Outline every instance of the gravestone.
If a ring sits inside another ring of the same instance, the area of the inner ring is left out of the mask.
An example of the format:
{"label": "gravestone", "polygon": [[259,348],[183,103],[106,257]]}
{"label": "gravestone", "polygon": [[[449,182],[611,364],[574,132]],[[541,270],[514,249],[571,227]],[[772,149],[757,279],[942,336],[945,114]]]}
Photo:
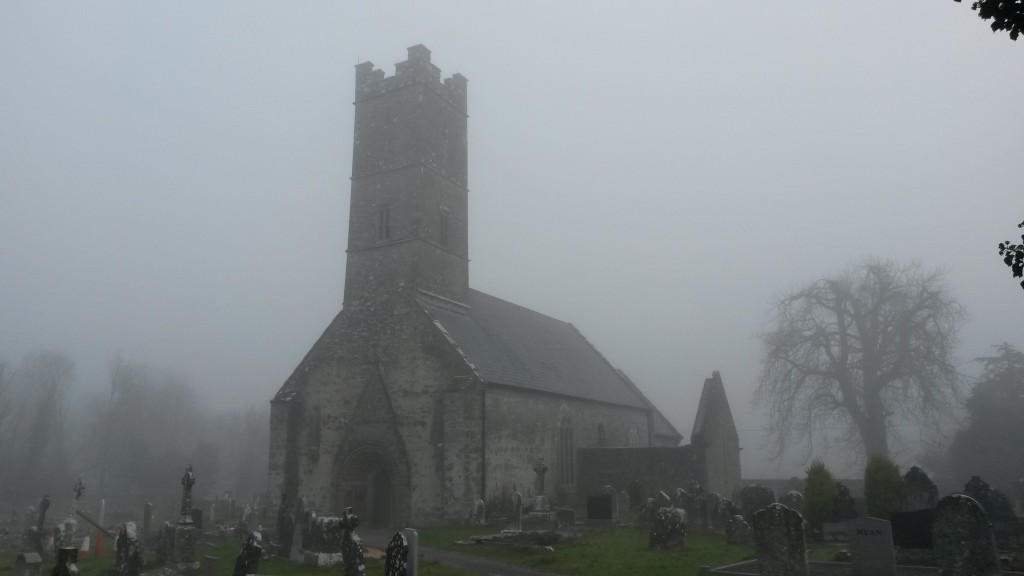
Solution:
{"label": "gravestone", "polygon": [[686,536],[686,512],[681,509],[669,506],[658,508],[653,515],[650,527],[648,549],[668,549],[677,548],[681,550],[685,548]]}
{"label": "gravestone", "polygon": [[853,576],[896,576],[895,559],[891,526],[889,521],[875,518],[864,517],[848,521],[848,528],[849,550],[852,556]]}
{"label": "gravestone", "polygon": [[55,549],[68,548],[73,547],[77,531],[78,522],[72,517],[67,517],[57,525],[54,535],[54,545]]}
{"label": "gravestone", "polygon": [[803,513],[803,494],[800,492],[795,490],[791,490],[779,498],[779,503],[780,503],[789,508],[797,511]]}
{"label": "gravestone", "polygon": [[152,525],[152,511],[153,507],[152,503],[147,502],[144,507],[143,515],[142,534],[143,540],[147,541],[151,533]]}
{"label": "gravestone", "polygon": [[165,521],[158,532],[157,537],[157,543],[155,551],[155,560],[157,564],[163,564],[169,561],[171,558],[174,541],[174,528],[169,522]]}
{"label": "gravestone", "polygon": [[51,572],[51,576],[79,576],[80,572],[77,564],[78,548],[69,547],[67,548],[61,548],[57,550],[56,564]]}
{"label": "gravestone", "polygon": [[332,566],[343,562],[343,546],[347,527],[344,518],[321,516],[312,519],[309,535],[304,541],[302,547],[305,563],[314,566]]}
{"label": "gravestone", "polygon": [[409,576],[408,566],[409,550],[409,545],[405,535],[401,532],[397,532],[390,541],[386,549],[385,556],[385,576]]}
{"label": "gravestone", "polygon": [[22,552],[17,555],[14,565],[14,576],[39,576],[40,574],[42,559],[40,554],[35,552]]}
{"label": "gravestone", "polygon": [[510,528],[512,530],[518,532],[522,530],[523,505],[523,497],[518,491],[514,491],[511,496],[512,510],[512,514]]}
{"label": "gravestone", "polygon": [[980,504],[984,510],[987,518],[991,521],[999,522],[1017,520],[1009,500],[1003,493],[990,487],[987,483],[978,476],[974,476],[965,484],[964,494],[972,498]]}
{"label": "gravestone", "polygon": [[196,530],[202,530],[204,525],[204,510],[200,508],[193,508],[191,512],[192,521],[194,526]]}
{"label": "gravestone", "polygon": [[195,529],[192,516],[192,489],[195,483],[195,476],[191,465],[188,465],[181,480],[182,494],[179,517],[174,529],[172,542],[170,562],[177,564],[179,568],[197,568],[195,545]]}
{"label": "gravestone", "polygon": [[142,551],[139,541],[137,528],[135,522],[127,522],[121,525],[115,544],[115,570],[116,576],[139,576],[142,563]]}
{"label": "gravestone", "polygon": [[258,574],[259,570],[259,565],[263,550],[261,533],[256,531],[251,531],[247,536],[241,551],[236,557],[233,572],[233,576],[245,576],[251,574]]}
{"label": "gravestone", "polygon": [[848,488],[840,482],[836,482],[837,494],[833,501],[833,516],[832,520],[835,522],[841,522],[858,517],[856,510],[856,501],[852,496]]}
{"label": "gravestone", "polygon": [[999,560],[993,530],[981,505],[971,497],[959,493],[942,498],[936,505],[933,533],[934,548],[940,576],[983,576],[996,575],[1001,573]]}
{"label": "gravestone", "polygon": [[721,530],[724,526],[724,521],[719,514],[719,506],[721,499],[720,495],[715,492],[710,492],[705,496],[709,528],[716,530]]}
{"label": "gravestone", "polygon": [[913,465],[903,477],[901,489],[901,507],[903,511],[912,511],[935,508],[938,492],[936,486],[921,468]]}
{"label": "gravestone", "polygon": [[611,508],[611,518],[614,520],[618,518],[618,494],[614,487],[610,485],[605,485],[601,491],[601,495],[609,497]]}
{"label": "gravestone", "polygon": [[644,505],[647,499],[647,491],[643,484],[636,480],[632,480],[628,485],[627,491],[628,503],[628,507],[624,509],[620,508],[620,510],[626,510],[633,511]]}
{"label": "gravestone", "polygon": [[302,532],[297,526],[292,533],[292,538],[289,553],[289,560],[293,562],[300,563],[304,561],[304,556],[302,538]]}
{"label": "gravestone", "polygon": [[620,519],[623,514],[627,514],[632,510],[631,506],[630,497],[628,493],[624,491],[620,491],[616,496],[616,503],[615,507],[616,511],[616,519]]}
{"label": "gravestone", "polygon": [[358,516],[354,514],[353,509],[350,507],[344,511],[342,518],[344,522],[345,530],[344,538],[342,544],[343,566],[343,572],[344,576],[362,576],[365,572],[365,566],[360,536],[356,535],[355,528],[360,524]]}
{"label": "gravestone", "polygon": [[559,508],[555,510],[555,520],[557,528],[564,532],[571,532],[575,530],[575,510],[571,508]]}
{"label": "gravestone", "polygon": [[753,515],[758,511],[770,505],[776,501],[772,490],[766,486],[758,484],[744,486],[741,490],[739,496],[739,502],[740,512],[748,522],[752,522]]}
{"label": "gravestone", "polygon": [[894,512],[890,516],[894,545],[902,549],[933,549],[933,539],[934,509],[928,508],[914,511],[902,512]]}
{"label": "gravestone", "polygon": [[419,576],[418,563],[418,530],[410,528],[406,528],[402,530],[409,548],[407,566],[407,576]]}
{"label": "gravestone", "polygon": [[543,458],[538,458],[533,467],[535,474],[534,484],[533,488],[535,497],[545,495],[545,475],[548,470],[548,468]]}
{"label": "gravestone", "polygon": [[485,503],[482,499],[478,499],[474,504],[471,514],[471,524],[481,526],[486,525]]}
{"label": "gravestone", "polygon": [[743,516],[739,514],[734,514],[725,524],[725,534],[727,544],[734,545],[750,545],[752,538],[752,529]]}
{"label": "gravestone", "polygon": [[613,509],[614,501],[613,497],[605,495],[598,495],[596,496],[587,496],[586,503],[587,519],[594,520],[613,520]]}
{"label": "gravestone", "polygon": [[756,553],[761,576],[809,576],[806,545],[803,527],[803,519],[799,513],[780,504],[774,503],[757,511],[754,515],[753,524]]}

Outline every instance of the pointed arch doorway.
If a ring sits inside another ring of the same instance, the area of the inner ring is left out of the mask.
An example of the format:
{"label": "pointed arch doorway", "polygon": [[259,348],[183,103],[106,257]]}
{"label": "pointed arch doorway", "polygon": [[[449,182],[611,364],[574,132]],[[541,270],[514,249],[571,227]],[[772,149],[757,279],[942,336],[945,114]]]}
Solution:
{"label": "pointed arch doorway", "polygon": [[393,460],[384,453],[373,447],[365,447],[351,451],[341,461],[336,478],[337,486],[338,510],[351,506],[360,518],[362,525],[371,528],[389,528],[396,525],[398,518],[397,513],[396,496],[401,491],[395,482],[398,471]]}

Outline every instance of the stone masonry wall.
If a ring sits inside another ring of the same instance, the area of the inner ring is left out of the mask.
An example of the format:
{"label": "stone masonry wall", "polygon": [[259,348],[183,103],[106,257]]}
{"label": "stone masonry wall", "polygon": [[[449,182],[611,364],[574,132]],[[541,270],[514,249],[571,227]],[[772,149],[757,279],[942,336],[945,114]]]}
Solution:
{"label": "stone masonry wall", "polygon": [[602,487],[609,484],[619,491],[626,490],[631,482],[638,481],[643,485],[648,496],[664,491],[671,496],[675,488],[685,488],[691,478],[704,483],[704,473],[691,446],[673,447],[623,448],[586,448],[578,450],[579,470],[579,492],[582,497],[601,494]]}
{"label": "stone masonry wall", "polygon": [[[574,486],[560,486],[558,479],[559,464],[558,457],[559,426],[563,416],[568,415],[572,420],[576,448],[598,446],[598,424],[604,425],[607,446],[629,446],[630,429],[635,429],[643,445],[649,443],[647,411],[642,410],[497,386],[488,386],[486,393],[485,433],[486,437],[485,472],[488,501],[499,501],[517,489],[529,500],[534,494],[534,463],[542,457],[549,469],[546,475],[545,491],[556,504],[572,507],[586,502],[576,496],[580,493]],[[577,458],[575,476],[576,482],[583,482],[585,474]]]}

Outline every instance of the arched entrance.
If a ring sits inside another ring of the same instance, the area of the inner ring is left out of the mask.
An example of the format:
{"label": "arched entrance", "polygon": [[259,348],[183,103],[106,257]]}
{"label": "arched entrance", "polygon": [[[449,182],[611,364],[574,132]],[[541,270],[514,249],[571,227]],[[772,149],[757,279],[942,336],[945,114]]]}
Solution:
{"label": "arched entrance", "polygon": [[371,528],[389,528],[394,526],[395,492],[394,478],[396,470],[393,462],[388,456],[373,448],[356,449],[345,457],[340,467],[338,482],[341,508],[352,507],[364,526]]}

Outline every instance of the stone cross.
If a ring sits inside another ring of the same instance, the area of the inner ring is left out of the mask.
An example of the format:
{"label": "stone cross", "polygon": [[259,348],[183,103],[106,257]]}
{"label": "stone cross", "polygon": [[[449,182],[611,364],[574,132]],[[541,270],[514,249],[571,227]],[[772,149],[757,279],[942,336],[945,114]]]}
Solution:
{"label": "stone cross", "polygon": [[987,576],[1000,574],[1001,572],[993,529],[986,516],[984,511],[977,501],[967,495],[955,494],[941,499],[936,506],[933,533],[934,548],[940,576]]}
{"label": "stone cross", "polygon": [[890,521],[867,517],[863,517],[847,521],[847,532],[852,560],[853,576],[896,576],[894,548]]}
{"label": "stone cross", "polygon": [[803,519],[799,513],[780,504],[774,503],[755,512],[753,518],[754,536],[760,574],[764,576],[809,576],[809,570],[805,537],[803,529]]}
{"label": "stone cross", "polygon": [[183,488],[179,522],[191,523],[192,499],[192,488],[195,482],[195,478],[191,464],[189,464],[181,480],[181,484]]}
{"label": "stone cross", "polygon": [[47,511],[50,505],[50,497],[45,494],[39,504],[36,526],[37,530],[41,533],[43,530]]}
{"label": "stone cross", "polygon": [[544,478],[548,468],[543,459],[539,457],[532,469],[536,475],[534,485],[534,492],[535,496],[544,495],[545,493],[545,482]]}
{"label": "stone cross", "polygon": [[84,480],[84,475],[79,475],[79,476],[73,488],[75,494],[75,498],[72,513],[78,510],[79,502],[86,488]]}

